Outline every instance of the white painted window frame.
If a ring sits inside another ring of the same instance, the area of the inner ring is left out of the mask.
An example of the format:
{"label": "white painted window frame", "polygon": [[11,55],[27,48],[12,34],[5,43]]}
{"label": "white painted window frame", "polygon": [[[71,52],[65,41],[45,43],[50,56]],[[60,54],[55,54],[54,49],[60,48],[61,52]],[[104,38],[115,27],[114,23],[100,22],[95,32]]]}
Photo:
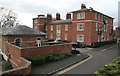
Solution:
{"label": "white painted window frame", "polygon": [[77,13],[77,19],[85,19],[85,12],[79,12],[81,13]]}
{"label": "white painted window frame", "polygon": [[[85,27],[84,23],[77,23],[77,30],[80,31],[84,31],[84,27]],[[82,29],[79,29],[80,25],[82,25]]]}
{"label": "white painted window frame", "polygon": [[51,33],[50,36],[50,38],[53,38],[53,33]]}
{"label": "white painted window frame", "polygon": [[68,31],[68,25],[65,25],[65,31]]}
{"label": "white painted window frame", "polygon": [[65,34],[65,40],[68,40],[68,34]]}
{"label": "white painted window frame", "polygon": [[[77,37],[77,42],[84,42],[84,35],[78,34]],[[79,37],[82,36],[82,41],[80,41]]]}
{"label": "white painted window frame", "polygon": [[53,31],[53,25],[51,25],[51,31]]}

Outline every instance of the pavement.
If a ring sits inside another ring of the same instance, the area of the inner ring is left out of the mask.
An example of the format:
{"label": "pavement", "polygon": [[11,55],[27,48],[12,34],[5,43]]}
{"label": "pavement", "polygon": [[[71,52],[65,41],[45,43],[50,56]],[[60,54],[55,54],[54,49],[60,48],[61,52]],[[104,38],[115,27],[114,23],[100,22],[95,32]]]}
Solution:
{"label": "pavement", "polygon": [[81,61],[89,57],[88,55],[84,54],[80,54],[78,55],[74,55],[63,60],[57,61],[58,62],[53,62],[39,66],[35,67],[32,67],[32,69],[30,75],[31,76],[34,74],[46,74],[50,75],[55,74],[55,73],[64,69],[74,64],[76,64],[76,63]]}

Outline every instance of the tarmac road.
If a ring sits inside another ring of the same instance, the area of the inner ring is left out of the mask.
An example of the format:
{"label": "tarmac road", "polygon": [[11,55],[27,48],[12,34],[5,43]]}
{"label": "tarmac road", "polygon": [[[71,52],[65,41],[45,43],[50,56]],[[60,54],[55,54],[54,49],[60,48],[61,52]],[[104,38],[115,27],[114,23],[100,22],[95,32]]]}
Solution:
{"label": "tarmac road", "polygon": [[119,49],[120,47],[120,46],[118,47],[119,46],[113,47],[114,46],[107,48],[109,49],[105,49],[98,51],[86,51],[83,53],[90,54],[93,56],[90,60],[89,60],[85,62],[84,63],[77,66],[78,67],[73,68],[68,71],[66,71],[62,74],[93,74],[97,71],[95,70],[98,70],[104,66],[105,65],[112,61],[115,57],[118,57],[118,50],[120,51]]}

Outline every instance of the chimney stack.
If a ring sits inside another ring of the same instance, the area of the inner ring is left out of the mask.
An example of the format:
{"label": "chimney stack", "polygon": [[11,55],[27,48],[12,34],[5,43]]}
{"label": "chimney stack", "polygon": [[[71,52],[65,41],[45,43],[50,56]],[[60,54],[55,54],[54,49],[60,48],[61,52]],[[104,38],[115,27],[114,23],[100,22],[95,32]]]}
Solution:
{"label": "chimney stack", "polygon": [[56,20],[60,20],[60,13],[57,13],[56,16]]}
{"label": "chimney stack", "polygon": [[81,9],[85,9],[86,7],[85,3],[84,5],[83,3],[81,6]]}
{"label": "chimney stack", "polygon": [[66,17],[66,19],[71,19],[71,13],[69,12],[67,12]]}
{"label": "chimney stack", "polygon": [[52,21],[52,15],[49,13],[47,13],[47,16],[48,22],[51,21]]}

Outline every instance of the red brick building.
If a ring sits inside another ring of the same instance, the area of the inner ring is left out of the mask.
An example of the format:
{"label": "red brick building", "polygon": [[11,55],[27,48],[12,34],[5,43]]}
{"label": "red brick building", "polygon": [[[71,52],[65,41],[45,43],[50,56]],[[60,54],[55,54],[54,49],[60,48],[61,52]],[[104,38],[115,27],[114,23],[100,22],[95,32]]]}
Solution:
{"label": "red brick building", "polygon": [[81,9],[74,11],[70,12],[72,13],[67,13],[66,16],[66,20],[62,20],[60,17],[60,13],[57,13],[56,16],[56,20],[54,17],[53,19],[51,14],[47,14],[47,17],[43,15],[38,15],[38,17],[37,18],[33,18],[33,28],[38,30],[41,31],[48,33],[48,36],[45,37],[49,39],[60,40],[58,39],[62,40],[66,40],[75,42],[79,42],[87,45],[91,45],[91,43],[98,42],[106,41],[114,39],[113,38],[113,33],[112,35],[113,29],[113,19],[115,19],[111,17],[100,12],[96,11],[91,7],[90,8],[86,8],[85,4],[82,4],[81,7]]}
{"label": "red brick building", "polygon": [[116,28],[115,31],[115,39],[116,39],[120,38],[120,26]]}

